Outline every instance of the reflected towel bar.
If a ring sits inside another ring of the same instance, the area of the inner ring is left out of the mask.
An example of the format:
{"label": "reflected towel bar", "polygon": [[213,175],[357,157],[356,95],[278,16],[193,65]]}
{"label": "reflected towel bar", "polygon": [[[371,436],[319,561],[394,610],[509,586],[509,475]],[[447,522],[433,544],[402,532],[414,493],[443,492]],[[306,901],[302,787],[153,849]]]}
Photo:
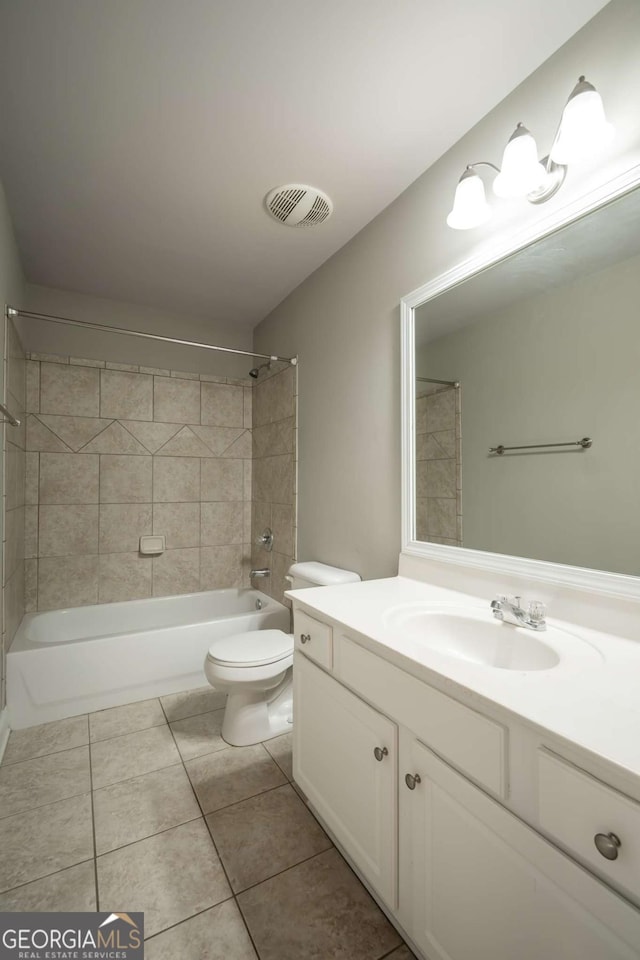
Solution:
{"label": "reflected towel bar", "polygon": [[14,426],[20,426],[21,421],[12,414],[4,404],[0,403],[0,413],[4,415],[5,419],[0,421],[0,423],[8,423]]}
{"label": "reflected towel bar", "polygon": [[577,441],[571,441],[560,443],[540,444],[536,444],[517,446],[508,446],[500,445],[489,448],[489,454],[494,453],[498,455],[503,455],[506,451],[517,450],[521,450],[538,449],[571,446],[577,446],[586,449],[591,447],[593,442],[591,438],[585,437]]}

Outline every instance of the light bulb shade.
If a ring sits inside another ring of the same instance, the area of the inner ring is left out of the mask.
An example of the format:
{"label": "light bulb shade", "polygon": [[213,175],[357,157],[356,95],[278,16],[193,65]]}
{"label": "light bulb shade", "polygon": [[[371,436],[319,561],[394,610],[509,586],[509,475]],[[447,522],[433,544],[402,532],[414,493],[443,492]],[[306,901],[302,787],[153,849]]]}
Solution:
{"label": "light bulb shade", "polygon": [[582,160],[597,153],[613,139],[614,129],[606,120],[602,99],[594,87],[581,77],[571,94],[563,112],[559,131],[551,151],[551,159],[555,162],[564,165]]}
{"label": "light bulb shade", "polygon": [[487,221],[491,215],[491,211],[486,201],[484,185],[479,175],[467,169],[460,179],[456,189],[453,207],[447,218],[447,223],[451,228],[461,230],[470,229]]}
{"label": "light bulb shade", "polygon": [[503,156],[501,170],[494,181],[493,188],[495,195],[502,197],[522,197],[540,188],[546,177],[545,167],[538,161],[538,153],[536,143],[533,136],[520,122],[506,145]]}

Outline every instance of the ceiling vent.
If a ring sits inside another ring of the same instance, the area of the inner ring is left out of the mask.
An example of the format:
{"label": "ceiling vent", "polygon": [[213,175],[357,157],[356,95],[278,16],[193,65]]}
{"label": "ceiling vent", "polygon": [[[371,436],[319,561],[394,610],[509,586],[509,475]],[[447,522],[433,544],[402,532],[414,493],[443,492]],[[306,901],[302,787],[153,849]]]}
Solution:
{"label": "ceiling vent", "polygon": [[333,202],[323,191],[307,185],[299,184],[288,184],[276,188],[270,191],[265,198],[266,209],[272,217],[281,223],[290,226],[299,227],[318,225],[325,221],[333,211]]}

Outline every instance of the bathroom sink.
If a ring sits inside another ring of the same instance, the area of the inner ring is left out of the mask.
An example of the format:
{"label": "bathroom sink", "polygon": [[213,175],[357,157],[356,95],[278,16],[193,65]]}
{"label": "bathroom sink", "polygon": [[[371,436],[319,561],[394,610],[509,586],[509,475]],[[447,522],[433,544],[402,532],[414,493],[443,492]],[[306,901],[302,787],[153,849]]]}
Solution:
{"label": "bathroom sink", "polygon": [[534,671],[551,669],[558,666],[564,656],[577,651],[578,659],[601,657],[596,650],[565,631],[552,627],[540,633],[505,623],[493,617],[489,610],[475,607],[461,607],[443,604],[413,603],[392,608],[385,614],[385,627],[414,644],[445,656],[492,668],[517,671]]}

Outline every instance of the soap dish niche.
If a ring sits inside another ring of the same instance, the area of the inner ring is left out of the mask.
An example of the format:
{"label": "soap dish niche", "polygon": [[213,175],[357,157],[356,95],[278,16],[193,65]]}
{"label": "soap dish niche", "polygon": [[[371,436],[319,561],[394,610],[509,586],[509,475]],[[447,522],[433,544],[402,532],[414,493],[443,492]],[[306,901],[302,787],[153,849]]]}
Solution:
{"label": "soap dish niche", "polygon": [[160,555],[166,550],[166,537],[163,535],[150,535],[148,536],[141,536],[139,543],[139,552],[143,555]]}

